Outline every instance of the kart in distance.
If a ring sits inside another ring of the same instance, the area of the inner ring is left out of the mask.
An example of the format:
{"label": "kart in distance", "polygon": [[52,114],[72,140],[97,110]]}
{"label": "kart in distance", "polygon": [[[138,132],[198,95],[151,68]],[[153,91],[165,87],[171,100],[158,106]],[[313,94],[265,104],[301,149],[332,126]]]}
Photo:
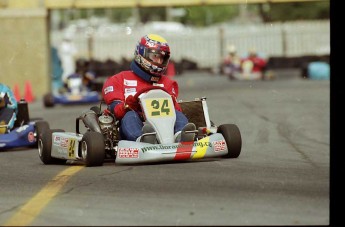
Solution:
{"label": "kart in distance", "polygon": [[[0,151],[12,149],[16,148],[31,147],[37,147],[37,135],[40,134],[41,130],[45,129],[45,128],[49,127],[48,123],[44,121],[40,118],[34,119],[30,119],[29,114],[28,103],[23,99],[18,102],[18,109],[17,118],[15,122],[14,126],[12,130],[3,134],[0,134]],[[7,125],[0,125],[3,128],[7,128]]]}
{"label": "kart in distance", "polygon": [[73,78],[68,80],[68,90],[64,91],[48,93],[44,95],[43,100],[44,106],[48,108],[53,107],[57,104],[67,105],[80,104],[97,103],[101,100],[101,96],[100,95],[97,91],[93,91],[89,89],[82,85],[82,78]]}

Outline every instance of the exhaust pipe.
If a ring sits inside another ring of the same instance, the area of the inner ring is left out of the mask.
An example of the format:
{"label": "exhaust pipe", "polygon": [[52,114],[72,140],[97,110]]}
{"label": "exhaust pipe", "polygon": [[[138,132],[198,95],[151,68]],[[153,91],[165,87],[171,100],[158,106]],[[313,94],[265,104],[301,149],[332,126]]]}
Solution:
{"label": "exhaust pipe", "polygon": [[80,116],[85,126],[89,128],[92,132],[93,131],[97,132],[102,133],[98,122],[97,114],[92,110],[86,110],[88,111],[84,111]]}

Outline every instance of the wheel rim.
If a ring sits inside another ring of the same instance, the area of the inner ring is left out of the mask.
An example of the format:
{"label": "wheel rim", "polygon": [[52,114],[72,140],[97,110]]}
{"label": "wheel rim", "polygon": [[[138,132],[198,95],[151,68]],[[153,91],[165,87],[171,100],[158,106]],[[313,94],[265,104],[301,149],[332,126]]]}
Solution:
{"label": "wheel rim", "polygon": [[41,139],[39,139],[38,142],[38,148],[39,156],[42,157],[43,144]]}
{"label": "wheel rim", "polygon": [[81,145],[81,150],[82,156],[84,160],[87,158],[87,145],[86,141],[83,141]]}

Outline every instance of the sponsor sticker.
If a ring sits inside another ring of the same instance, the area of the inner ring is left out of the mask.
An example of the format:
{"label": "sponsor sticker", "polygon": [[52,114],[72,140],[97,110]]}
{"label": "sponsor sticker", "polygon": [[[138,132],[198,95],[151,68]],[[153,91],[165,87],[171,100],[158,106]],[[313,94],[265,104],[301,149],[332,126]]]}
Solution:
{"label": "sponsor sticker", "polygon": [[69,139],[67,139],[66,143],[66,147],[68,143],[68,156],[70,157],[74,157],[75,149],[76,140],[74,139],[67,140]]}
{"label": "sponsor sticker", "polygon": [[22,132],[26,130],[29,126],[30,125],[24,125],[20,127],[15,131],[19,132]]}
{"label": "sponsor sticker", "polygon": [[114,91],[113,86],[109,86],[105,88],[104,89],[104,94],[106,94],[110,92],[113,92]]}
{"label": "sponsor sticker", "polygon": [[164,84],[157,83],[153,83],[153,86],[164,87]]}
{"label": "sponsor sticker", "polygon": [[212,142],[214,147],[214,151],[217,152],[224,151],[226,146],[225,140],[218,140],[220,141],[216,141]]}
{"label": "sponsor sticker", "polygon": [[137,81],[135,80],[128,80],[124,79],[124,85],[129,86],[137,86]]}
{"label": "sponsor sticker", "polygon": [[151,81],[156,82],[158,82],[160,79],[160,77],[156,76],[152,76],[151,79]]}
{"label": "sponsor sticker", "polygon": [[69,142],[68,138],[61,138],[60,145],[61,147],[66,148],[67,148],[68,144],[68,140]]}
{"label": "sponsor sticker", "polygon": [[53,143],[57,145],[60,145],[60,140],[61,140],[60,136],[54,136]]}
{"label": "sponsor sticker", "polygon": [[134,95],[136,92],[136,88],[125,88],[125,96],[127,96],[131,94]]}
{"label": "sponsor sticker", "polygon": [[120,148],[118,152],[118,157],[121,158],[139,158],[139,149],[137,148]]}
{"label": "sponsor sticker", "polygon": [[35,141],[35,137],[33,132],[29,132],[28,135],[28,141],[30,142],[34,142]]}
{"label": "sponsor sticker", "polygon": [[64,138],[59,136],[55,136],[53,141],[54,145],[64,148],[67,148],[68,144],[68,138]]}

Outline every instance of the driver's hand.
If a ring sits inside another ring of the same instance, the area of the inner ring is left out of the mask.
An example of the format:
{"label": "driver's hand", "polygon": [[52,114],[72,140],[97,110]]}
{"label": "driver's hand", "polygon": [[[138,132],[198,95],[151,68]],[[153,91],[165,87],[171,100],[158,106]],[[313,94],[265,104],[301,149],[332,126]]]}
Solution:
{"label": "driver's hand", "polygon": [[137,99],[135,99],[133,95],[129,95],[126,99],[125,102],[125,106],[126,110],[128,108],[135,111],[139,111],[140,109],[140,105]]}

